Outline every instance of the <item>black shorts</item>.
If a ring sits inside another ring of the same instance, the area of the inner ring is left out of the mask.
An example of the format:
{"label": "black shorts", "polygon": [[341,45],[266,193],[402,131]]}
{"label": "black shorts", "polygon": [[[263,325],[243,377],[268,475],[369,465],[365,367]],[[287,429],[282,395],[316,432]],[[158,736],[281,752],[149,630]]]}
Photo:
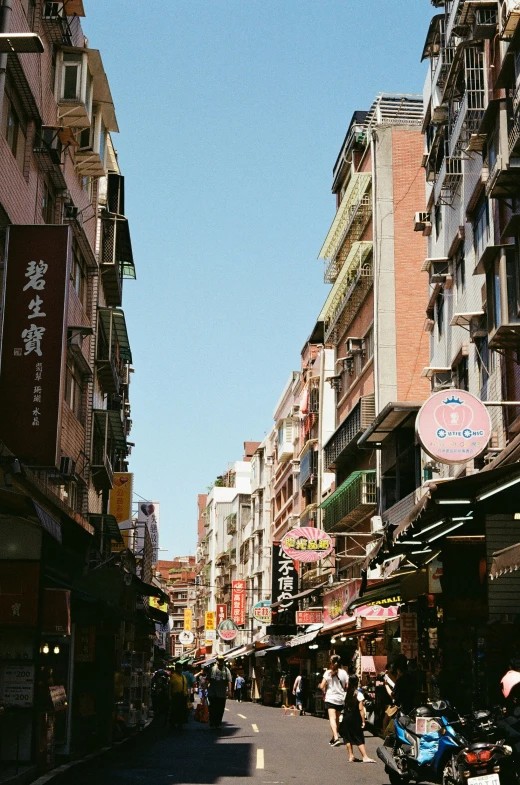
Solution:
{"label": "black shorts", "polygon": [[324,707],[326,710],[331,709],[333,709],[337,711],[343,711],[344,707],[344,703],[340,705],[328,702],[324,702]]}

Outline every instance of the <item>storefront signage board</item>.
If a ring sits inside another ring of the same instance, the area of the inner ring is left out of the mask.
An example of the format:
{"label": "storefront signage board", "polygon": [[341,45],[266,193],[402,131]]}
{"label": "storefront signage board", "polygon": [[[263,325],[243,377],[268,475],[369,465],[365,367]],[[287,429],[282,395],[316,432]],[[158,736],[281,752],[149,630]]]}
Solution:
{"label": "storefront signage board", "polygon": [[226,619],[227,619],[227,604],[223,603],[219,604],[217,604],[216,608],[217,608],[216,612],[217,616],[217,625],[219,624]]}
{"label": "storefront signage board", "polygon": [[324,629],[328,626],[335,625],[342,620],[349,621],[354,617],[347,615],[347,609],[352,602],[358,597],[361,586],[361,579],[357,579],[347,584],[344,584],[334,589],[323,594],[323,617]]}
{"label": "storefront signage board", "polygon": [[194,640],[194,634],[189,630],[184,629],[180,634],[179,632],[179,642],[183,645],[190,645]]}
{"label": "storefront signage board", "polygon": [[34,698],[34,678],[35,668],[34,664],[21,663],[19,664],[8,664],[4,665],[1,679],[0,704],[9,707],[27,708],[32,707]]}
{"label": "storefront signage board", "polygon": [[401,652],[409,659],[415,659],[418,655],[418,638],[417,617],[417,613],[402,613],[400,617],[401,645]]}
{"label": "storefront signage board", "polygon": [[272,625],[285,625],[294,624],[294,614],[293,603],[291,598],[298,593],[298,574],[297,563],[285,553],[280,542],[274,542],[272,548],[272,602],[282,602],[276,609],[276,613],[272,613]]}
{"label": "storefront signage board", "polygon": [[271,610],[271,600],[264,600],[255,604],[253,608],[253,616],[255,620],[263,624],[271,624],[272,613]]}
{"label": "storefront signage board", "polygon": [[290,530],[283,538],[281,542],[281,546],[285,554],[290,558],[296,561],[303,562],[316,562],[321,560],[330,554],[333,549],[333,542],[330,536],[324,531],[310,527],[303,527]]}
{"label": "storefront signage board", "polygon": [[423,405],[417,414],[416,425],[417,436],[423,448],[433,459],[445,464],[454,464],[465,463],[474,459],[483,453],[487,446],[491,435],[491,420],[486,406],[477,398],[464,390],[450,389],[434,393]]}
{"label": "storefront signage board", "polygon": [[236,639],[238,632],[238,627],[232,619],[224,619],[219,625],[217,631],[219,636],[222,640],[226,642],[230,642]]}
{"label": "storefront signage board", "polygon": [[246,595],[246,580],[234,580],[232,584],[231,611],[231,618],[237,626],[243,626],[245,623]]}
{"label": "storefront signage board", "polygon": [[323,612],[320,610],[308,610],[304,611],[296,611],[296,624],[299,625],[322,624],[323,620]]}

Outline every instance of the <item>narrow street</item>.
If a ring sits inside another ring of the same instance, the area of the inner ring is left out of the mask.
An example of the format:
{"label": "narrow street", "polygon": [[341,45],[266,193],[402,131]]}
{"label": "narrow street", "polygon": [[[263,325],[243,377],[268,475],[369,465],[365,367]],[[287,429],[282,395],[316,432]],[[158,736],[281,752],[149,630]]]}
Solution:
{"label": "narrow street", "polygon": [[[138,738],[122,745],[118,750],[101,757],[98,762],[78,771],[75,766],[58,779],[58,785],[86,785],[95,781],[97,785],[140,783],[147,785],[204,785],[242,783],[247,780],[267,785],[283,785],[303,782],[307,785],[324,785],[349,781],[358,785],[380,785],[388,781],[379,760],[374,764],[348,764],[346,747],[331,748],[328,744],[329,728],[325,720],[310,716],[284,717],[282,710],[253,704],[228,701],[222,730],[214,731],[192,720],[180,734],[153,725]],[[378,740],[367,737],[367,750],[374,759]]]}

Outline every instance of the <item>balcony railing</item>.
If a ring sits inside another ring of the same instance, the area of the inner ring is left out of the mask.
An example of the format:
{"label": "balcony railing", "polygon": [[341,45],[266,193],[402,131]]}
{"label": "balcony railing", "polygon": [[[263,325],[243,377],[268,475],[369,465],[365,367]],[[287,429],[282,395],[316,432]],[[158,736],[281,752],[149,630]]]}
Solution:
{"label": "balcony railing", "polygon": [[326,532],[344,532],[349,530],[352,526],[365,518],[373,511],[376,500],[376,470],[354,471],[343,484],[329,497],[320,505],[323,512],[323,518],[322,522],[323,528]]}
{"label": "balcony railing", "polygon": [[[330,293],[320,316],[323,318],[325,331],[325,341],[328,341],[335,327],[341,321],[343,326],[353,318],[373,281],[373,266],[371,257],[372,241],[363,241],[354,243]],[[359,296],[362,292],[361,301]]]}
{"label": "balcony railing", "polygon": [[338,463],[343,462],[348,458],[349,448],[356,451],[357,440],[370,425],[375,417],[375,397],[372,395],[362,396],[342,423],[324,447],[324,461],[326,470],[335,469]]}
{"label": "balcony railing", "polygon": [[321,251],[319,257],[328,261],[325,273],[325,282],[334,283],[353,244],[360,240],[371,216],[372,200],[369,191],[371,183],[371,173],[354,173],[339,207]]}
{"label": "balcony railing", "polygon": [[434,200],[452,206],[459,185],[462,180],[462,157],[455,157],[453,158],[444,158],[434,186]]}

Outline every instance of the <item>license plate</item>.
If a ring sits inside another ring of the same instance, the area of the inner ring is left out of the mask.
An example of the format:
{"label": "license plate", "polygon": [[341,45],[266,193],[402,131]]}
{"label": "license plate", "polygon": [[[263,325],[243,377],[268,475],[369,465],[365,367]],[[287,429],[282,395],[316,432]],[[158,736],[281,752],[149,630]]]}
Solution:
{"label": "license plate", "polygon": [[490,774],[471,778],[467,779],[467,785],[500,785],[500,779],[497,773]]}

